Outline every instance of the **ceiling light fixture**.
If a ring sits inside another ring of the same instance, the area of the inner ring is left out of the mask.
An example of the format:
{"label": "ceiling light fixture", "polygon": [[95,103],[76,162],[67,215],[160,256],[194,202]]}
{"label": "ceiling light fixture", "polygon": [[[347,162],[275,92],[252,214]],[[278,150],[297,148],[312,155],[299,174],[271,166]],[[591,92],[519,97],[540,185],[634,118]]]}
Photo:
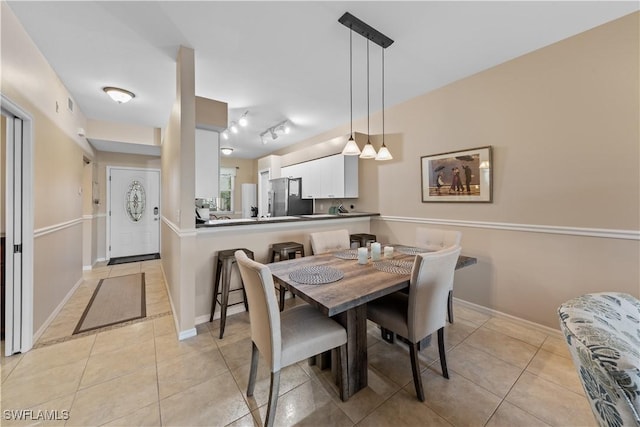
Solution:
{"label": "ceiling light fixture", "polygon": [[370,159],[375,158],[377,154],[373,146],[370,141],[370,100],[369,96],[370,92],[369,77],[369,45],[370,41],[367,39],[367,142],[362,151],[359,158],[366,159]]}
{"label": "ceiling light fixture", "polygon": [[103,87],[103,91],[110,96],[112,100],[121,104],[129,101],[136,96],[135,94],[127,90],[115,87],[111,87]]}
{"label": "ceiling light fixture", "polygon": [[350,92],[350,136],[342,152],[342,155],[353,156],[360,155],[361,152],[358,146],[353,137],[353,99],[352,64],[352,38],[353,32],[350,28],[349,36],[350,34],[349,65],[350,74],[349,78]]}
{"label": "ceiling light fixture", "polygon": [[260,137],[263,144],[266,144],[268,141],[267,137],[272,140],[276,140],[280,135],[285,134],[289,134],[291,131],[291,124],[288,119],[281,122],[269,128],[260,134]]}
{"label": "ceiling light fixture", "polygon": [[247,117],[248,111],[245,111],[238,121],[238,124],[243,127],[245,127],[248,125],[248,121]]}
{"label": "ceiling light fixture", "polygon": [[230,131],[235,134],[238,133],[239,129],[237,123],[234,121],[230,123],[229,128]]}
{"label": "ceiling light fixture", "polygon": [[[368,139],[367,143],[360,154],[360,158],[367,159],[387,160],[392,158],[391,155],[384,142],[384,50],[395,42],[377,30],[349,13],[350,12],[346,12],[339,18],[339,22],[367,39],[367,133]],[[370,135],[369,130],[370,126],[369,97],[369,41],[372,41],[382,47],[383,51],[383,88],[382,92],[383,96],[383,144],[381,148],[381,153],[376,154],[376,151],[370,141]],[[352,148],[351,141],[353,137],[353,129],[352,134],[348,142],[343,151],[344,155],[357,155],[354,150],[349,154],[345,153],[348,147]],[[351,44],[350,46],[350,62],[351,60]]]}
{"label": "ceiling light fixture", "polygon": [[231,154],[234,150],[233,148],[229,147],[222,147],[220,150],[223,155],[227,156]]}
{"label": "ceiling light fixture", "polygon": [[384,104],[385,106],[384,99],[385,101],[384,94],[384,47],[382,50],[382,145],[375,159],[375,160],[380,161],[384,161],[393,159],[392,155],[388,149],[385,144],[385,133],[384,122],[385,124],[384,115]]}
{"label": "ceiling light fixture", "polygon": [[224,140],[228,140],[229,138],[229,131],[225,129],[221,134],[221,135]]}

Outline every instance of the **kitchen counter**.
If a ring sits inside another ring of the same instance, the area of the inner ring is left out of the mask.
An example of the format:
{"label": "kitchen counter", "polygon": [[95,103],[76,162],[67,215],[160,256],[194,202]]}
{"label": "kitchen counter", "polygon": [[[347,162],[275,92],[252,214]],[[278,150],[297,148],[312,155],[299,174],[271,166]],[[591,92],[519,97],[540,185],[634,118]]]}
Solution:
{"label": "kitchen counter", "polygon": [[278,223],[314,221],[323,220],[323,221],[340,219],[366,217],[379,216],[379,213],[353,212],[337,214],[316,214],[292,216],[271,217],[257,218],[246,218],[228,219],[210,220],[202,224],[196,224],[196,228],[228,227],[229,226],[243,226],[260,225]]}

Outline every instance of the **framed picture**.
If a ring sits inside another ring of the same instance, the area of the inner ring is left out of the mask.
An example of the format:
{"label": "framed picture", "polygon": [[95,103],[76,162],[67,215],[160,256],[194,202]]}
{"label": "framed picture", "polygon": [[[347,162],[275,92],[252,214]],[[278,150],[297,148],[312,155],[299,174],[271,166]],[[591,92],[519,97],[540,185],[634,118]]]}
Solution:
{"label": "framed picture", "polygon": [[492,202],[492,150],[490,146],[426,156],[421,156],[422,202]]}

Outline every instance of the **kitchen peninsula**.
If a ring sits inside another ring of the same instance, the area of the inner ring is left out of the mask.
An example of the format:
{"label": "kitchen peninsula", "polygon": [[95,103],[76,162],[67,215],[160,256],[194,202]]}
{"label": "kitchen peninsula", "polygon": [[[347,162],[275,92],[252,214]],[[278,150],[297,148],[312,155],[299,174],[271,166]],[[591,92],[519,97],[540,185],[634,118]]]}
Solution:
{"label": "kitchen peninsula", "polygon": [[[195,324],[209,322],[212,297],[214,271],[217,259],[216,255],[219,251],[238,248],[250,249],[254,254],[256,261],[268,263],[269,249],[272,244],[280,242],[293,241],[303,244],[307,255],[312,253],[308,234],[313,232],[346,229],[350,234],[359,233],[370,233],[370,218],[379,216],[379,213],[364,213],[353,212],[345,214],[324,214],[260,218],[212,220],[196,226],[196,250],[189,262],[194,270],[196,286]],[[231,289],[239,287],[239,273],[233,269]],[[232,314],[234,308],[245,310],[241,305],[231,308],[227,315]],[[231,299],[235,296],[230,294],[230,304],[237,301]]]}

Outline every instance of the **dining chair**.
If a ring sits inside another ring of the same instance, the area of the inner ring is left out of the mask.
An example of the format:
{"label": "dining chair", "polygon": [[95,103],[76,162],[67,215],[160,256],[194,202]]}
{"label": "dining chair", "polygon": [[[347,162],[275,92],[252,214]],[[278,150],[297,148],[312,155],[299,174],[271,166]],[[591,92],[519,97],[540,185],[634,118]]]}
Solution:
{"label": "dining chair", "polygon": [[252,352],[247,393],[248,398],[253,395],[256,379],[259,355],[264,357],[271,371],[271,379],[265,427],[273,426],[277,404],[281,369],[288,366],[326,351],[335,349],[338,375],[338,386],[341,399],[346,399],[348,383],[346,364],[347,359],[346,350],[347,335],[343,326],[323,314],[318,310],[308,305],[301,305],[280,312],[276,298],[273,277],[268,267],[248,258],[243,251],[237,251],[235,255],[248,298],[252,346]]}
{"label": "dining chair", "polygon": [[420,372],[418,353],[418,342],[437,331],[440,362],[443,376],[448,379],[444,342],[445,310],[449,284],[452,279],[457,261],[461,248],[457,245],[439,251],[420,254],[416,256],[412,269],[408,293],[396,292],[371,301],[367,305],[367,318],[377,324],[407,339],[409,346],[414,384],[417,396],[420,401],[425,401]]}
{"label": "dining chair", "polygon": [[316,255],[334,251],[350,249],[350,236],[348,230],[344,229],[335,230],[311,233],[310,236],[312,253]]}
{"label": "dining chair", "polygon": [[[461,243],[462,233],[458,231],[430,228],[425,228],[421,227],[416,229],[416,246],[430,250],[437,251],[451,246],[460,245]],[[449,323],[453,323],[454,319],[453,314],[453,276],[449,288],[449,292],[447,302],[447,315]]]}

